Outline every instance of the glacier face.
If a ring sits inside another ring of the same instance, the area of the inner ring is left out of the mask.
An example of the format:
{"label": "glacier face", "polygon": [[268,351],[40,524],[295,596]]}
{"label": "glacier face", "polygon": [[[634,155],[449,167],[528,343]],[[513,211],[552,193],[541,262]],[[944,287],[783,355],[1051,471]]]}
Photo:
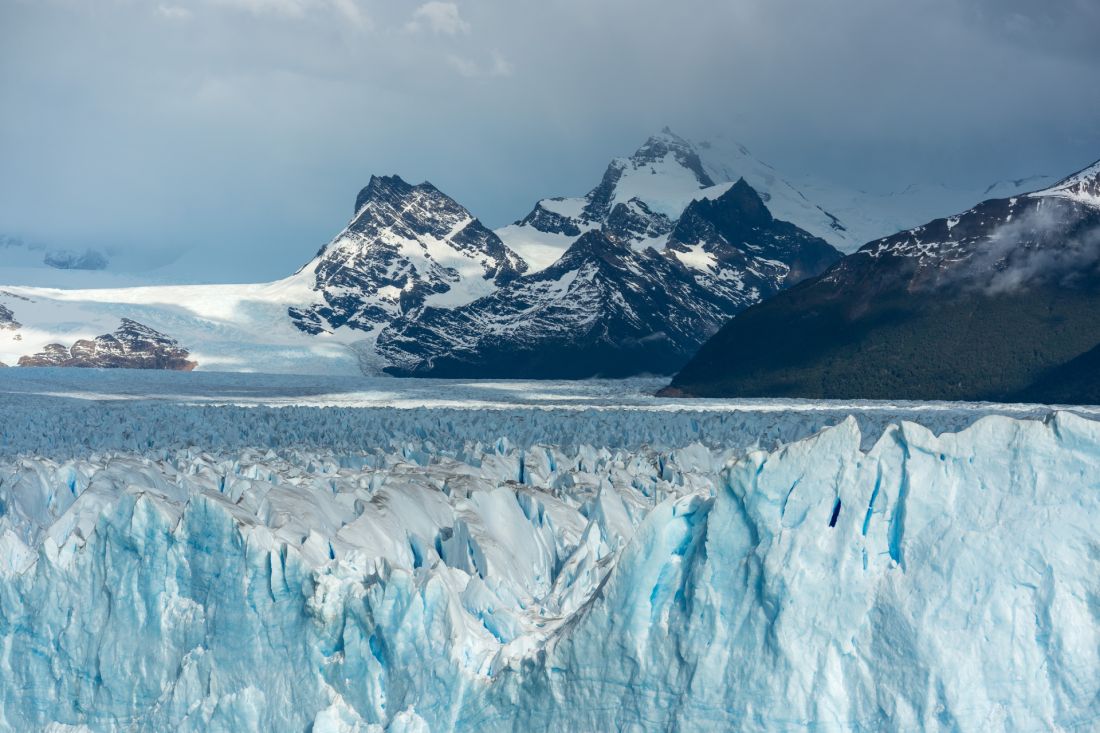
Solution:
{"label": "glacier face", "polygon": [[[423,399],[443,388],[424,383],[418,409],[311,405],[333,402],[331,382],[284,407],[195,405],[198,394],[156,400],[73,397],[73,378],[54,376],[63,383],[0,390],[0,719],[2,730],[308,730],[319,731],[578,730],[1085,730],[1100,719],[1100,423],[1072,413],[1006,407],[955,410],[876,405],[687,403],[629,398],[616,407],[607,385],[544,386],[544,400],[499,397],[507,385],[458,385],[450,397],[496,394],[501,402],[463,409]],[[234,377],[211,400],[273,402]],[[59,438],[84,423],[83,443]],[[922,420],[888,426],[888,413]],[[126,431],[145,434],[152,445],[134,445]],[[347,400],[371,405],[369,395],[347,391]],[[362,442],[332,440],[341,433],[360,434]]]}

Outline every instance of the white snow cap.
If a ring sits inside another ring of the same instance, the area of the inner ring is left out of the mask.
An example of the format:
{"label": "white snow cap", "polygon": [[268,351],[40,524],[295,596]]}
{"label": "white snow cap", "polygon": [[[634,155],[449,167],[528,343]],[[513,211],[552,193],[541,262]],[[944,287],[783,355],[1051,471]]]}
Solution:
{"label": "white snow cap", "polygon": [[1100,160],[1092,165],[1066,178],[1049,188],[1032,194],[1037,197],[1041,196],[1065,198],[1100,208]]}

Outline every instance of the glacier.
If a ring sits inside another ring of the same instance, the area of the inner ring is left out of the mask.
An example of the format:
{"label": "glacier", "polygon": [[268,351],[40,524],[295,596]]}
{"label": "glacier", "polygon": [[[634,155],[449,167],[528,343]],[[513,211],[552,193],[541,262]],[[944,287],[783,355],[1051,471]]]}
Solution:
{"label": "glacier", "polygon": [[363,731],[1092,730],[1100,723],[1100,425],[1088,409],[1073,412],[1040,406],[669,400],[648,397],[649,383],[448,383],[384,380],[298,382],[246,375],[113,374],[28,370],[0,377],[0,730]]}

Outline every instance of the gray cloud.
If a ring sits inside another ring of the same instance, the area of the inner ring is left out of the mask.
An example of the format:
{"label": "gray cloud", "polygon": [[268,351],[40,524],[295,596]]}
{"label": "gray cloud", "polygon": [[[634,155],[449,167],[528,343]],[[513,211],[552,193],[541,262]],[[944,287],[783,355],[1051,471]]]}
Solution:
{"label": "gray cloud", "polygon": [[[994,231],[987,245],[978,255],[970,268],[980,287],[993,294],[1007,293],[1042,285],[1055,285],[1062,288],[1069,288],[1095,280],[1100,269],[1100,226],[1085,227],[1078,231],[1067,232],[1063,214],[1057,206],[1046,206],[1030,210]],[[1021,243],[1040,245],[1020,247]]]}
{"label": "gray cloud", "polygon": [[722,133],[745,142],[781,170],[813,173],[867,188],[898,188],[916,180],[969,186],[1037,173],[1064,174],[1100,156],[1100,96],[1093,91],[1100,74],[1100,4],[1087,0],[840,0],[825,4],[806,0],[604,0],[456,0],[452,3],[390,0],[0,0],[0,154],[6,162],[0,184],[0,230],[68,248],[109,247],[135,252],[154,263],[186,250],[179,272],[197,275],[219,259],[218,279],[267,278],[285,274],[303,261],[348,218],[356,190],[374,173],[397,173],[414,180],[429,179],[494,226],[521,216],[539,196],[583,192],[597,180],[609,156],[626,153],[664,124],[696,137]]}

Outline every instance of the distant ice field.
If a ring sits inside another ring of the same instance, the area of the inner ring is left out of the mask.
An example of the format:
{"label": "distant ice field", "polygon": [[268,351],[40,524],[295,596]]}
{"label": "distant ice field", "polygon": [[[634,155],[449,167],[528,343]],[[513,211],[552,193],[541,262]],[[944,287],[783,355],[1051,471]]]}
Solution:
{"label": "distant ice field", "polygon": [[[696,443],[725,449],[773,448],[808,436],[854,415],[868,448],[892,422],[912,421],[938,433],[959,431],[987,414],[1047,420],[1055,411],[1051,406],[989,403],[838,401],[775,399],[677,399],[652,396],[667,381],[663,378],[576,381],[438,380],[241,373],[58,369],[0,369],[0,455],[33,454],[61,458],[97,451],[153,451],[187,447],[234,450],[241,448],[312,448],[357,452],[427,444],[427,448],[454,450],[471,443],[489,444],[503,439],[517,447],[545,444],[567,447],[582,445],[630,449],[646,446],[666,450]],[[1069,411],[1096,420],[1100,407],[1072,407]]]}

